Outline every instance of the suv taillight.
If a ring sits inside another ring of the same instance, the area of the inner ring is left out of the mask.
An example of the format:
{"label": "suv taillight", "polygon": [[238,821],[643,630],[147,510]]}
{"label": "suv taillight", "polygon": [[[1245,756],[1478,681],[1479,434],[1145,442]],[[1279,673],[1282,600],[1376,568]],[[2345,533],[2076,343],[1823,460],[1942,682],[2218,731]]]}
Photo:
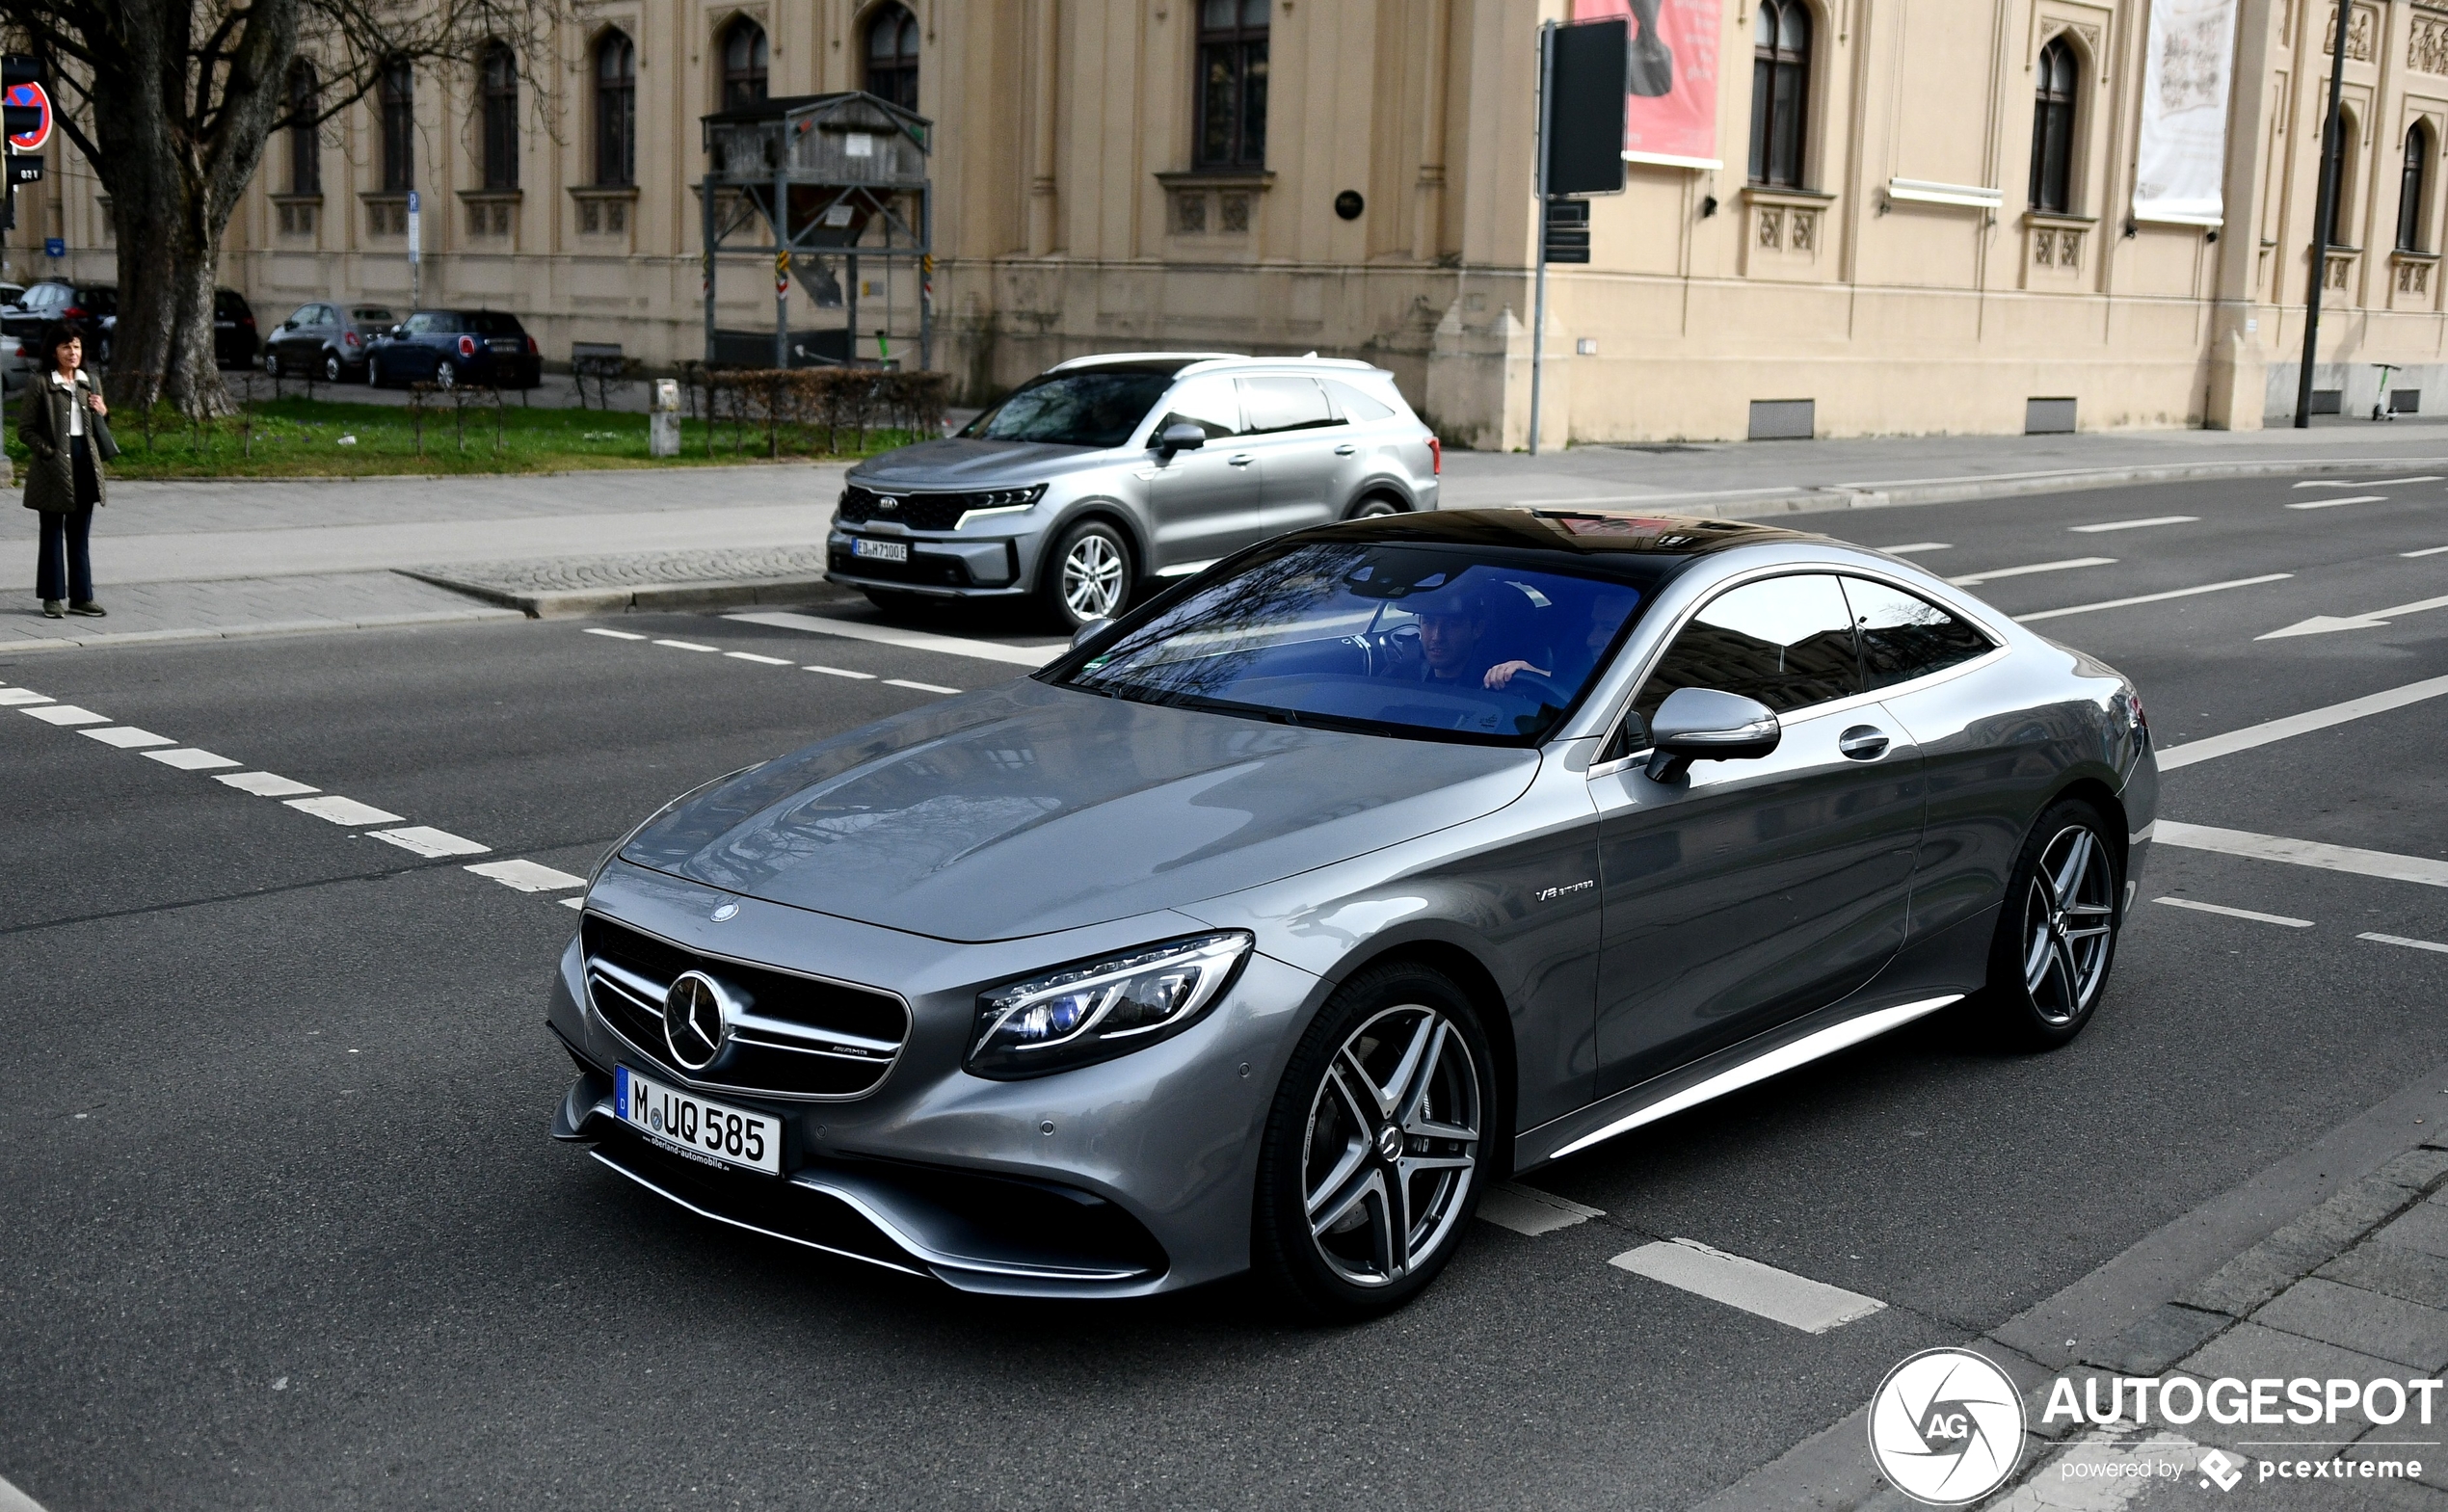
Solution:
{"label": "suv taillight", "polygon": [[531,334],[525,337],[525,350],[529,356],[540,356],[540,349],[536,340]]}
{"label": "suv taillight", "polygon": [[1427,439],[1427,444],[1431,454],[1432,475],[1441,475],[1442,465],[1442,450],[1441,439],[1432,434]]}
{"label": "suv taillight", "polygon": [[462,334],[458,340],[458,352],[464,358],[471,358],[476,354],[477,346],[474,336]]}

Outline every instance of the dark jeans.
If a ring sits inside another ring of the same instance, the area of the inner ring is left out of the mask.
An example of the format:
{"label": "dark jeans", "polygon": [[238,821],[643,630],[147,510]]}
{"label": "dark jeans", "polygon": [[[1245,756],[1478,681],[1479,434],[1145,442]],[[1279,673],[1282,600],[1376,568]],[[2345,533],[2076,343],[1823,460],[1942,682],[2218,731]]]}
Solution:
{"label": "dark jeans", "polygon": [[44,599],[67,599],[79,603],[93,599],[88,541],[94,511],[88,507],[72,514],[41,513],[37,596]]}

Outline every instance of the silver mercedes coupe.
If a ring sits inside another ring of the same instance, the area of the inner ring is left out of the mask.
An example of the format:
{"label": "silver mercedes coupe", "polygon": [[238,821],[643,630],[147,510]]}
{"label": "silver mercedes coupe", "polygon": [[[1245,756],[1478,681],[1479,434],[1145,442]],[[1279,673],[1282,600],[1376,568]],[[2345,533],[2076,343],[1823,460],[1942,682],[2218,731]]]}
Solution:
{"label": "silver mercedes coupe", "polygon": [[2158,784],[2142,703],[2129,680],[1901,560],[1813,535],[1736,522],[1498,510],[1392,516],[1297,531],[1246,549],[1080,638],[1040,674],[897,716],[712,782],[649,817],[599,867],[552,987],[549,1023],[579,1068],[553,1128],[632,1181],[714,1220],[986,1293],[1117,1297],[1183,1288],[1252,1269],[1299,1312],[1342,1318],[1392,1309],[1424,1287],[1461,1244],[1483,1187],[1943,1009],[2013,1048],[2064,1045],[2097,1010],[2146,849]]}

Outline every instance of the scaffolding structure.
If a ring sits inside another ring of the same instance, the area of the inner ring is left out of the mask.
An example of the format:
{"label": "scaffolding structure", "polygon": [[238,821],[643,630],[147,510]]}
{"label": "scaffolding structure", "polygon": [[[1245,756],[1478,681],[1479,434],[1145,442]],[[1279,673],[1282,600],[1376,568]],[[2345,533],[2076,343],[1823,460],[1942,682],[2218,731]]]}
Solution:
{"label": "scaffolding structure", "polygon": [[[859,356],[860,263],[880,260],[888,271],[906,261],[915,275],[919,367],[932,367],[931,121],[868,93],[846,92],[763,100],[701,118],[709,167],[700,188],[703,225],[705,363],[711,366],[899,365],[880,353],[871,363]],[[774,322],[769,347],[762,332],[720,330],[717,321],[717,271],[724,259],[742,260],[764,259],[775,278]],[[791,331],[788,297],[795,264],[813,297],[828,255],[843,259],[841,332]]]}

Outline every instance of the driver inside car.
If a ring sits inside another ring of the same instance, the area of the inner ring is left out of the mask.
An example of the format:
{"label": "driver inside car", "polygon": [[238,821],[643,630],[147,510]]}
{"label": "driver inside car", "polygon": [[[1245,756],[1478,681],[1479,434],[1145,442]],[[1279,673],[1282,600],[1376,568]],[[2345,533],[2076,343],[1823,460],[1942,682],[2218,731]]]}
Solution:
{"label": "driver inside car", "polygon": [[1418,679],[1430,685],[1456,688],[1497,688],[1504,685],[1493,674],[1499,659],[1489,642],[1489,610],[1485,594],[1475,587],[1450,588],[1412,607],[1417,618],[1420,650]]}

